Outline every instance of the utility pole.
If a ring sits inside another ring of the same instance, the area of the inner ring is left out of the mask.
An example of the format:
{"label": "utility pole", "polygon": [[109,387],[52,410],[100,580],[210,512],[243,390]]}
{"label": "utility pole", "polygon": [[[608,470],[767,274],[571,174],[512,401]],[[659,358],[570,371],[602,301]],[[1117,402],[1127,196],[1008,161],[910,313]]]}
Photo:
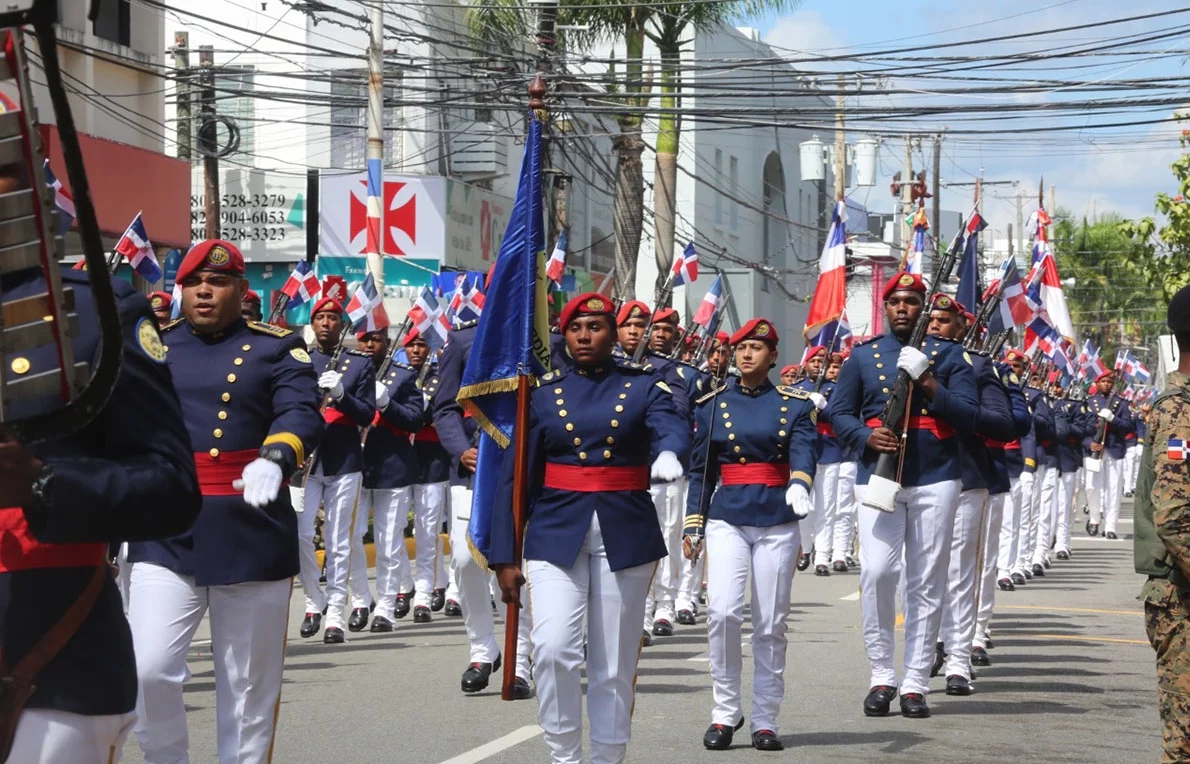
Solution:
{"label": "utility pole", "polygon": [[1056,190],[1054,185],[1050,185],[1049,204],[1049,208],[1051,215],[1056,214],[1057,210],[1056,203]]}
{"label": "utility pole", "polygon": [[1009,259],[1013,259],[1015,256],[1013,232],[1013,226],[1010,222],[1007,226],[1007,241],[1008,255]]}
{"label": "utility pole", "polygon": [[175,31],[173,57],[176,74],[177,154],[179,159],[191,160],[192,155],[192,120],[190,86],[188,78],[189,62],[189,34],[184,31]]}
{"label": "utility pole", "polygon": [[205,234],[208,239],[220,238],[221,217],[219,165],[214,78],[213,46],[205,45],[199,49],[199,62],[201,70],[201,110],[200,143],[204,169],[205,217]]}
{"label": "utility pole", "polygon": [[367,188],[367,226],[365,252],[368,273],[373,277],[377,293],[383,296],[384,276],[382,245],[384,212],[382,206],[384,142],[383,133],[383,14],[381,2],[369,3],[370,37],[368,51],[368,83],[366,160]]}
{"label": "utility pole", "polygon": [[[939,134],[934,136],[932,179],[933,188],[932,209],[932,224],[934,228],[934,256],[936,261],[940,251],[941,228],[940,213],[940,186],[941,150],[942,136]],[[978,184],[975,192],[978,197]]]}
{"label": "utility pole", "polygon": [[835,200],[842,200],[845,194],[846,178],[845,109],[844,91],[846,84],[845,75],[841,73],[838,76],[838,93],[836,97],[837,110],[835,123],[836,127],[835,136]]}
{"label": "utility pole", "polygon": [[908,219],[912,209],[912,188],[914,181],[912,169],[912,138],[906,134],[904,149],[904,165],[902,178],[901,195],[901,248],[903,252],[907,250],[912,232]]}
{"label": "utility pole", "polygon": [[1018,186],[1016,197],[1016,220],[1017,242],[1017,251],[1022,253],[1025,251],[1024,238],[1023,198],[1022,191]]}
{"label": "utility pole", "polygon": [[[545,172],[552,175],[553,196],[551,214],[547,215],[546,244],[548,250],[561,232],[569,229],[568,208],[568,199],[570,176],[561,169],[553,167],[551,157],[552,112],[547,112],[550,116],[543,125],[542,150],[542,161]],[[538,6],[536,38],[538,49],[538,72],[542,74],[548,89],[549,83],[546,77],[553,72],[557,41],[557,16],[559,3],[556,1]]]}

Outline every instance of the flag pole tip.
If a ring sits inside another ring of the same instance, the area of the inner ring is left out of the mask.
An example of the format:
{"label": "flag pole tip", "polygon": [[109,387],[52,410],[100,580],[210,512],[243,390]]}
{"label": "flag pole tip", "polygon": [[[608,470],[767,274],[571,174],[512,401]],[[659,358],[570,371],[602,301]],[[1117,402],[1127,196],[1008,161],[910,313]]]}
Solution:
{"label": "flag pole tip", "polygon": [[530,84],[528,90],[530,98],[529,105],[530,109],[535,112],[544,112],[546,108],[545,99],[547,89],[545,81],[541,73],[538,72]]}

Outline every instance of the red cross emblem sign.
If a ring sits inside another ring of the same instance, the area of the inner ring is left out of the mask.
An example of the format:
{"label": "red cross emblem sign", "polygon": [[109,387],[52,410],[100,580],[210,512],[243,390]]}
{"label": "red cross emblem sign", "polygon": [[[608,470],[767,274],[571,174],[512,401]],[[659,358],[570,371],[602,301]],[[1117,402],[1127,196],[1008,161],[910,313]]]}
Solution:
{"label": "red cross emblem sign", "polygon": [[[384,255],[404,256],[412,252],[417,243],[417,187],[404,181],[384,181],[382,193],[383,226],[382,247]],[[367,199],[366,180],[360,180],[359,188],[351,192],[349,234],[353,246],[359,241],[358,252],[362,253],[366,245]]]}

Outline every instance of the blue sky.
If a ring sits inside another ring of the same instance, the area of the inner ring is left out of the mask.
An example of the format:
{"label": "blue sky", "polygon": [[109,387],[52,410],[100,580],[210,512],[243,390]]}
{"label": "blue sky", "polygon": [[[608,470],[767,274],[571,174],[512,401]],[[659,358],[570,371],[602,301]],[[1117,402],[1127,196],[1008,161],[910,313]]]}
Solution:
{"label": "blue sky", "polygon": [[[1182,126],[1170,123],[1106,130],[996,137],[957,136],[944,142],[942,181],[969,181],[982,172],[986,180],[1015,180],[1034,199],[1040,175],[1056,189],[1057,202],[1079,216],[1114,211],[1129,217],[1151,214],[1154,192],[1174,188],[1168,166],[1180,153],[1176,142]],[[942,43],[1055,28],[1187,7],[1184,2],[1110,2],[1103,0],[999,0],[987,3],[905,0],[899,2],[805,0],[795,12],[750,22],[781,55],[855,53],[918,45],[920,55],[940,55],[930,47]],[[1126,57],[1076,59],[1090,65],[1076,70],[1064,68],[1073,61],[1032,66],[1028,71],[1013,67],[983,72],[984,76],[1063,78],[1095,82],[1123,78],[1190,77],[1185,51],[1190,50],[1190,13],[1013,41],[946,49],[946,54],[981,55],[1036,51],[1055,46],[1109,42],[1125,35],[1186,28],[1186,33],[1136,45],[1134,50],[1179,55],[1150,61],[1147,53]],[[865,104],[923,103],[996,104],[1139,95],[1135,93],[1089,95],[1076,89],[1042,95],[904,96],[873,95]],[[900,139],[882,148],[880,180],[875,188],[852,194],[876,211],[891,208],[887,177],[903,162]],[[982,118],[976,124],[945,116],[919,120],[915,124],[923,130],[964,127],[1000,130],[1005,126],[1055,124],[1054,117],[1035,112],[1020,122]],[[1160,118],[1173,114],[1175,106],[1160,106],[1119,115],[1085,114],[1059,121],[1073,125]],[[1015,192],[1005,185],[985,197],[985,215],[998,230],[1015,217],[1015,205],[1005,200]],[[966,210],[971,201],[971,188],[943,190],[943,208]],[[913,86],[929,91],[929,82],[892,80],[894,87]],[[813,64],[817,71],[830,72],[856,64]]]}

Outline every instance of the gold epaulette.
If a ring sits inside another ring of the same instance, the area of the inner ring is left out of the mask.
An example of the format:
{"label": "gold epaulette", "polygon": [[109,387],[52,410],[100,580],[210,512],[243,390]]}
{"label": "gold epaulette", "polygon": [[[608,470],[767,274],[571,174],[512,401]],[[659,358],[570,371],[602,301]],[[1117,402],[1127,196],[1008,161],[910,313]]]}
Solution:
{"label": "gold epaulette", "polygon": [[717,388],[701,396],[695,401],[696,405],[700,405],[710,400],[720,393],[727,389],[727,385],[723,384]]}
{"label": "gold epaulette", "polygon": [[181,324],[185,320],[180,317],[175,319],[159,329],[159,332],[163,334],[175,328]]}
{"label": "gold epaulette", "polygon": [[263,334],[279,338],[283,338],[293,334],[292,330],[262,322],[254,321],[249,321],[247,325],[250,330]]}
{"label": "gold epaulette", "polygon": [[477,319],[457,323],[451,328],[454,330],[461,330],[470,328],[474,327],[478,325],[479,320]]}
{"label": "gold epaulette", "polygon": [[786,398],[795,398],[803,400],[809,400],[809,393],[801,389],[785,386],[777,386],[777,392]]}

